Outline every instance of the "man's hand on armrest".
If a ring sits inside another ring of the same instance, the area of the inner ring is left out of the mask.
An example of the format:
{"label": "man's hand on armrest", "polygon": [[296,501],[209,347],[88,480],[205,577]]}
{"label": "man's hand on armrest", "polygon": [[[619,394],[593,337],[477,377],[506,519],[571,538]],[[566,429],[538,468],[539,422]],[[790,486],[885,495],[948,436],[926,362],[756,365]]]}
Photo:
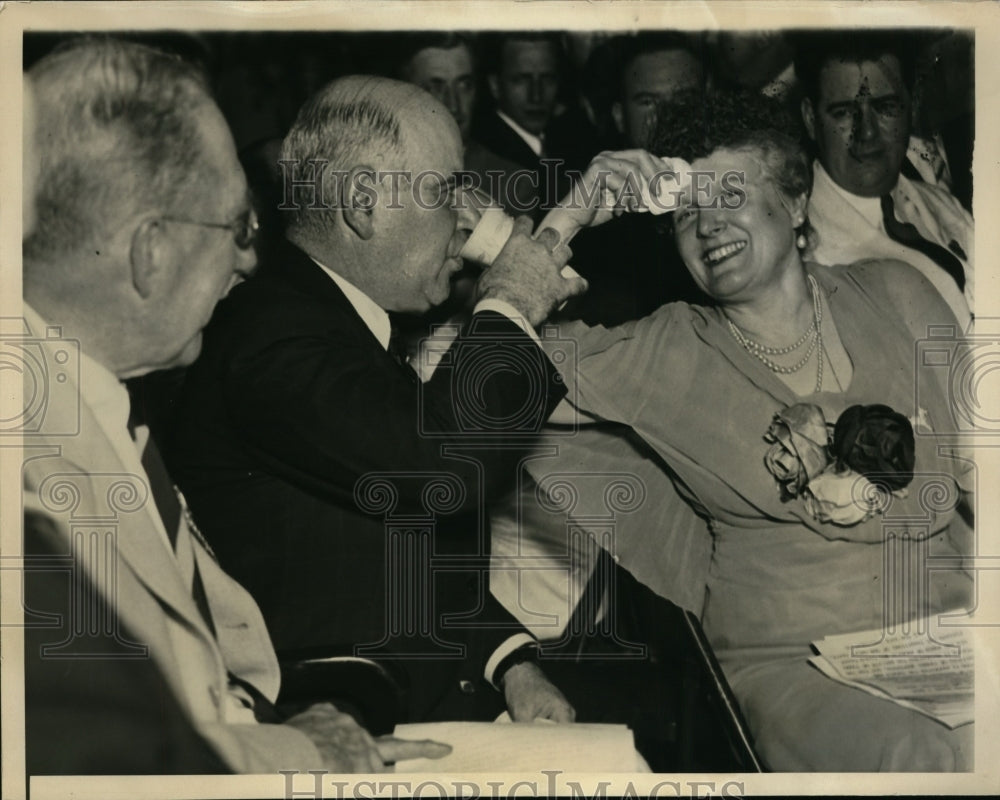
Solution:
{"label": "man's hand on armrest", "polygon": [[300,730],[308,736],[319,751],[326,769],[335,773],[369,773],[386,772],[394,761],[412,758],[439,758],[451,753],[451,746],[429,740],[417,741],[401,740],[391,736],[384,736],[376,740],[349,715],[340,711],[330,703],[317,704],[287,720],[285,724]]}

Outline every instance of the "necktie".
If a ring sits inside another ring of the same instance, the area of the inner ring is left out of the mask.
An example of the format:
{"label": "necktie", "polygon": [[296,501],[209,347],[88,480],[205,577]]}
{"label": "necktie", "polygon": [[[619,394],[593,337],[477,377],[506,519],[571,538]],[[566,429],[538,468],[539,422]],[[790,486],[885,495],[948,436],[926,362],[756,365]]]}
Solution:
{"label": "necktie", "polygon": [[410,363],[397,328],[392,326],[387,352],[412,382],[419,383],[419,378]]}
{"label": "necktie", "polygon": [[[171,546],[176,550],[182,515],[182,508],[173,484],[154,438],[150,431],[141,455],[141,463],[146,474],[156,507],[167,533]],[[195,559],[191,590],[193,598],[209,630],[216,634],[205,588]],[[141,399],[132,396],[128,426],[130,434],[135,441],[135,431],[138,426],[143,424]]]}
{"label": "necktie", "polygon": [[[155,504],[166,529],[172,547],[176,549],[182,514],[182,508],[168,471],[153,437],[150,432],[141,456],[141,462],[148,479]],[[251,684],[229,671],[228,676],[231,683],[241,686],[251,699],[255,717],[261,723],[276,723],[282,721],[274,705]],[[197,563],[195,559],[191,591],[196,605],[212,635],[218,637],[204,585]],[[135,429],[143,422],[141,399],[132,396],[128,426],[131,437],[135,440]],[[210,549],[189,518],[184,521],[194,538],[198,539],[214,557]]]}
{"label": "necktie", "polygon": [[[147,476],[155,504],[165,528],[172,547],[176,547],[182,511],[173,484],[154,439],[150,432],[141,455],[141,462]],[[137,424],[134,416],[130,414],[129,431],[134,441]]]}
{"label": "necktie", "polygon": [[901,222],[895,218],[894,205],[891,196],[886,195],[881,198],[881,205],[884,226],[887,233],[894,241],[922,253],[936,263],[954,279],[960,290],[965,291],[965,275],[963,266],[960,260],[946,248],[924,238],[913,224]]}

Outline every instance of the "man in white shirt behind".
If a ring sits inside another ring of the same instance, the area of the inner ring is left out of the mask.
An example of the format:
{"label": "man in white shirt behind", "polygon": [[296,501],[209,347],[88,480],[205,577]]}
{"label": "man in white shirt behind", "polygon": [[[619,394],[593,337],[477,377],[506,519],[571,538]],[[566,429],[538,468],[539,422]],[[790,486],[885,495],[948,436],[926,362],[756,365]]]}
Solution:
{"label": "man in white shirt behind", "polygon": [[813,257],[822,264],[837,265],[870,258],[898,259],[913,265],[932,283],[953,310],[963,330],[971,323],[974,291],[974,226],[970,214],[943,188],[907,178],[900,173],[910,137],[914,64],[905,33],[858,32],[850,36],[823,34],[801,39],[795,70],[803,86],[802,117],[818,153],[807,219],[816,233]]}

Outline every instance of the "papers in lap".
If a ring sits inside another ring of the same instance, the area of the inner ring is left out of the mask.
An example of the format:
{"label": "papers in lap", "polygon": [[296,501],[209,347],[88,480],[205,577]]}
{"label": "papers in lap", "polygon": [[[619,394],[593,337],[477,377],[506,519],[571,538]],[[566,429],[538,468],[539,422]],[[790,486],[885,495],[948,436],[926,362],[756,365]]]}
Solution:
{"label": "papers in lap", "polygon": [[437,773],[538,772],[542,770],[560,770],[564,772],[649,772],[634,748],[633,735],[627,726],[619,725],[577,723],[573,724],[439,722],[397,725],[393,736],[405,739],[428,739],[449,744],[453,747],[452,754],[440,759],[415,759],[398,762],[395,769],[397,773],[426,772]]}
{"label": "papers in lap", "polygon": [[911,622],[906,632],[886,633],[880,630],[830,636],[812,644],[820,655],[810,658],[810,662],[831,679],[924,714],[951,728],[973,722],[974,707],[974,659],[971,638],[966,627],[932,626],[927,619]]}

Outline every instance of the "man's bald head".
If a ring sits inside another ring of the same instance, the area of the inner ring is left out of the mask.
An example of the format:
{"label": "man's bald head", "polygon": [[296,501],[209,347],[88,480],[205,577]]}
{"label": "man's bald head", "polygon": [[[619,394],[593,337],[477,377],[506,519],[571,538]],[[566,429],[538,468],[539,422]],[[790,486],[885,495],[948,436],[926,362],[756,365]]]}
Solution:
{"label": "man's bald head", "polygon": [[[450,276],[461,267],[460,250],[474,221],[456,203],[456,189],[463,155],[460,131],[448,109],[420,87],[386,78],[353,75],[330,83],[304,106],[282,147],[286,203],[293,205],[286,236],[304,251],[354,284],[386,310],[421,313],[448,297]],[[321,168],[323,176],[321,201],[315,183]]]}
{"label": "man's bald head", "polygon": [[[334,176],[365,166],[375,170],[413,170],[419,168],[412,160],[429,137],[441,132],[442,125],[459,132],[447,109],[424,90],[410,83],[374,76],[348,76],[334,81],[322,89],[303,106],[283,143],[281,154],[287,179],[294,175],[297,180],[308,179],[313,173],[309,163],[316,161],[325,162],[324,200],[327,205],[335,205],[340,199],[340,188]],[[311,206],[311,189],[294,197],[295,210],[290,213],[289,229],[311,237],[322,236],[330,221],[329,212]]]}

